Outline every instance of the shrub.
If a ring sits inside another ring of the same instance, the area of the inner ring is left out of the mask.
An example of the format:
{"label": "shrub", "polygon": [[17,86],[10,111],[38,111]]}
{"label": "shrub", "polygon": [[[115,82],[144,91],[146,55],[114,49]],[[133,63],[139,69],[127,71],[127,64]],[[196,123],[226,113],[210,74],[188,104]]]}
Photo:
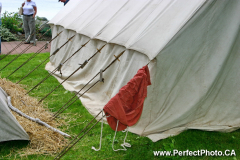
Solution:
{"label": "shrub", "polygon": [[52,37],[50,36],[52,36],[51,29],[46,33],[45,33],[49,28],[46,27],[44,28],[39,32],[45,35],[46,36]]}
{"label": "shrub", "polygon": [[49,20],[45,17],[41,17],[37,16],[37,20],[43,21],[47,21]]}
{"label": "shrub", "polygon": [[[47,18],[43,17],[38,17],[37,15],[36,19],[36,23],[35,24],[37,33],[39,34],[37,35],[44,34],[46,36],[51,37],[52,35],[51,30],[50,30],[46,33],[45,33],[50,27],[50,25],[48,24],[43,24],[46,23],[48,21]],[[42,28],[41,29],[41,30],[38,29]]]}
{"label": "shrub", "polygon": [[1,39],[4,41],[11,41],[18,40],[16,36],[9,31],[9,29],[2,26],[1,28],[0,26],[0,31]]}
{"label": "shrub", "polygon": [[17,13],[11,12],[12,13],[8,13],[7,11],[3,13],[2,20],[2,26],[5,28],[9,29],[11,33],[23,32],[23,29],[21,28],[22,20],[21,16]]}

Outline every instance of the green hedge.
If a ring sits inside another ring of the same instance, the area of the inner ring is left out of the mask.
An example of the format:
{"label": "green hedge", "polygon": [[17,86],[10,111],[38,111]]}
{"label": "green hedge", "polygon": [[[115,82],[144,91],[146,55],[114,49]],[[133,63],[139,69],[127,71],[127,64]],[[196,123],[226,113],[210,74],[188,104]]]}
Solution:
{"label": "green hedge", "polygon": [[11,33],[9,29],[2,26],[1,28],[0,26],[0,33],[2,41],[11,41],[18,40],[16,36],[15,35]]}
{"label": "green hedge", "polygon": [[22,20],[21,16],[17,13],[12,12],[10,13],[6,11],[6,12],[3,13],[2,20],[2,26],[5,28],[10,29],[8,30],[12,33],[16,33],[21,32],[23,33],[22,24]]}

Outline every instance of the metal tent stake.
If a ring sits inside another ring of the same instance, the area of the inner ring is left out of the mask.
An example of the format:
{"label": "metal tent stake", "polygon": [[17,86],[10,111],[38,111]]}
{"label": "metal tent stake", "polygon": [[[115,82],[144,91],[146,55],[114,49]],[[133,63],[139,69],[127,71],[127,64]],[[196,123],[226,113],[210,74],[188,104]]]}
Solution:
{"label": "metal tent stake", "polygon": [[[58,160],[62,157],[75,145],[90,131],[93,127],[105,117],[106,117],[106,115],[102,116],[96,123],[85,132],[84,132],[86,129],[93,121],[95,119],[103,112],[103,110],[101,111],[88,123],[86,127],[83,128],[85,129],[82,129],[78,135],[65,147],[54,159],[54,160]],[[117,56],[115,56],[116,59],[111,63],[103,70],[100,70],[99,75],[100,73],[100,80],[97,81],[101,81],[103,82],[104,80],[102,75],[104,71],[106,71],[116,60],[120,60],[118,59],[124,52],[124,51]],[[148,62],[147,66],[149,64]],[[96,77],[95,75],[94,79]],[[79,135],[83,134],[82,135],[82,136]],[[83,95],[85,92],[82,94]]]}
{"label": "metal tent stake", "polygon": [[[93,119],[94,121],[96,117],[100,115],[99,114],[103,112],[104,111],[100,111],[97,116],[96,116],[88,123],[86,127],[83,128],[85,129],[82,129],[76,137],[62,150],[54,159],[54,160],[58,160],[63,156],[78,142],[91,130],[92,130],[93,127],[100,121],[105,117],[105,115],[102,117],[94,124],[85,132],[84,132],[87,128],[93,121]],[[83,133],[83,134],[81,137],[80,135]]]}

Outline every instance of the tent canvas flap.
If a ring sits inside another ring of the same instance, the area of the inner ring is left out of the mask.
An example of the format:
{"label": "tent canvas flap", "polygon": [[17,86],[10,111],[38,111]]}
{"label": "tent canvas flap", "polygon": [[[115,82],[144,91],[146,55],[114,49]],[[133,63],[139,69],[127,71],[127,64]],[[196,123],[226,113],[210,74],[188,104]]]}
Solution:
{"label": "tent canvas flap", "polygon": [[0,127],[0,142],[4,141],[17,140],[29,140],[29,136],[28,135],[12,114],[8,106],[7,101],[7,95],[3,89],[1,87],[0,89]]}

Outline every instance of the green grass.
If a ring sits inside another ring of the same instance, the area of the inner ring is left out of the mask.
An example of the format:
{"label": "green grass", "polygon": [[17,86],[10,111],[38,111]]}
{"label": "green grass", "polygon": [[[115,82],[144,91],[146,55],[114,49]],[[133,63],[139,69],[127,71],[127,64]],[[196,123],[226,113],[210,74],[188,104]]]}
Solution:
{"label": "green grass", "polygon": [[[84,159],[90,160],[99,159],[207,159],[232,159],[230,160],[240,159],[240,134],[239,130],[231,133],[210,132],[195,130],[189,130],[182,133],[177,136],[171,137],[154,143],[146,137],[141,137],[137,135],[130,133],[128,135],[127,141],[133,146],[126,151],[113,152],[111,145],[114,132],[108,125],[104,125],[102,145],[102,149],[100,151],[96,152],[91,149],[92,145],[98,148],[99,144],[100,130],[100,123],[86,136],[62,158],[67,160]],[[71,135],[75,135],[93,118],[83,106],[79,100],[64,112],[71,120],[68,126],[63,126],[67,133]],[[176,149],[180,151],[190,150],[191,151],[195,151],[203,149],[210,151],[223,151],[227,149],[231,150],[234,149],[236,153],[237,157],[212,157],[208,156],[196,157],[189,157],[185,156],[181,157],[177,156],[173,157],[156,157],[153,155],[153,151],[173,150]],[[10,142],[6,142],[0,143],[0,159],[32,159],[36,160],[45,159],[53,159],[55,156],[37,155],[33,155],[25,157],[19,157],[17,151],[27,146],[28,142],[24,141],[12,141]],[[60,87],[47,98],[44,101],[53,112],[55,112],[71,98],[73,94],[65,91],[63,87]],[[41,62],[48,57],[49,53],[45,53],[39,55],[11,76],[9,78],[10,81],[16,82],[30,71]],[[59,84],[55,78],[51,77],[36,89],[31,92],[30,95],[39,99],[43,98],[43,97]],[[44,70],[44,64],[20,83],[26,85],[26,90],[29,90],[47,75],[47,71]],[[33,54],[24,54],[10,65],[0,72],[0,77],[6,77],[26,60],[26,59]],[[125,134],[118,131],[115,145],[115,149],[119,148],[124,138]],[[8,63],[16,55],[12,55],[0,61],[0,69]]]}

